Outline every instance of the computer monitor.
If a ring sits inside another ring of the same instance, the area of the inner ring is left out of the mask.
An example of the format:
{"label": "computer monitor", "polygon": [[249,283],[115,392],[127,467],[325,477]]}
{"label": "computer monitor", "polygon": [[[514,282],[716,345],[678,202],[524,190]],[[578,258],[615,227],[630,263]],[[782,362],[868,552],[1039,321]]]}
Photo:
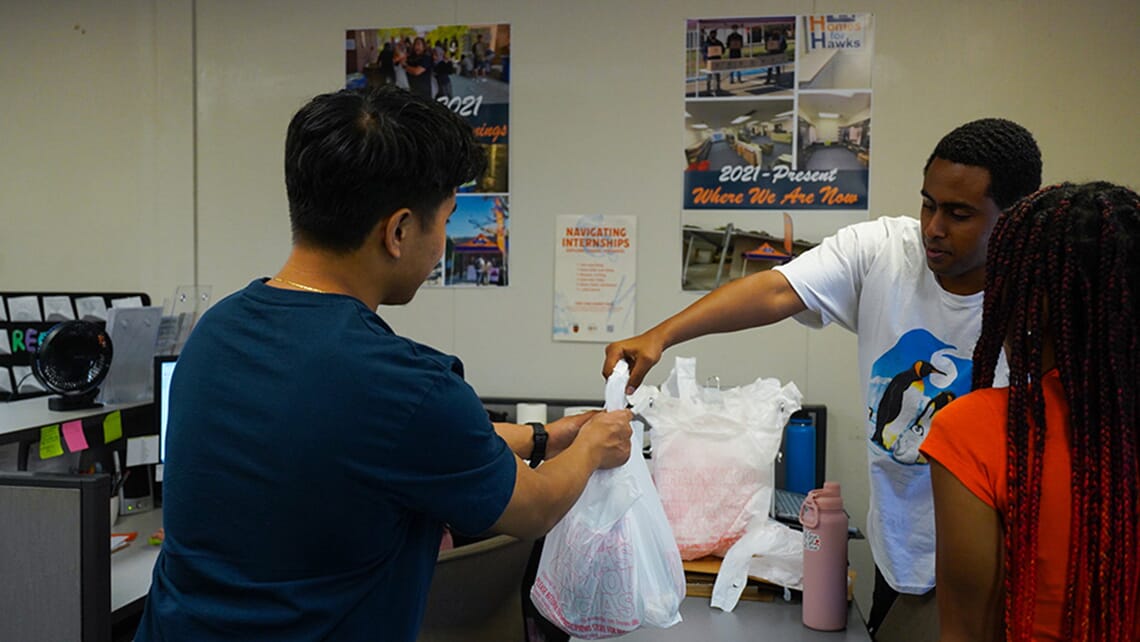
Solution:
{"label": "computer monitor", "polygon": [[160,443],[159,458],[160,462],[165,462],[165,452],[167,429],[167,421],[169,414],[169,405],[170,385],[177,361],[177,355],[160,355],[154,357],[154,404],[156,409]]}

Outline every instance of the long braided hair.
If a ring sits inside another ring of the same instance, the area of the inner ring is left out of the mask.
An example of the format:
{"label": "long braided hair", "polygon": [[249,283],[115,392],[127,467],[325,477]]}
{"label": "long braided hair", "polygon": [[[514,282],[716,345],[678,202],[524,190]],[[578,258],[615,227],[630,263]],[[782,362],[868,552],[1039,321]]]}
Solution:
{"label": "long braided hair", "polygon": [[1030,640],[1034,618],[1038,527],[1045,434],[1044,400],[1041,386],[1043,339],[1051,336],[1060,377],[1070,408],[1072,483],[1070,547],[1062,638],[1070,640],[1132,640],[1137,627],[1138,455],[1140,360],[1140,196],[1126,188],[1100,182],[1050,186],[1018,202],[999,219],[989,243],[982,332],[974,350],[974,388],[991,387],[1002,343],[1008,341],[1009,391],[1007,443],[1008,505],[1004,517],[1005,559],[1005,631],[1008,640]]}

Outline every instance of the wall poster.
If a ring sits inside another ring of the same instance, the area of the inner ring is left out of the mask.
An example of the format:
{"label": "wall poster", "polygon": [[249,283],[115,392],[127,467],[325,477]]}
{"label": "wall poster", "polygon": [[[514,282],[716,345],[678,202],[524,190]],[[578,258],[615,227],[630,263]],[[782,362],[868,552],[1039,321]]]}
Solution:
{"label": "wall poster", "polygon": [[438,268],[430,275],[424,286],[447,287],[491,287],[509,285],[509,114],[510,92],[510,24],[478,24],[474,25],[426,25],[348,29],[345,38],[346,87],[370,87],[390,83],[439,101],[468,120],[488,156],[488,170],[481,179],[460,188],[456,211],[448,222],[448,245]]}
{"label": "wall poster", "polygon": [[557,216],[556,225],[554,312],[553,317],[553,339],[557,341],[608,342],[635,335],[636,249],[636,216],[573,216]]}
{"label": "wall poster", "polygon": [[[729,280],[786,262],[837,229],[836,218],[849,219],[852,211],[867,213],[871,146],[871,67],[873,44],[872,14],[839,14],[691,19],[686,22],[683,204],[682,217],[682,289],[708,291]],[[794,221],[808,231],[808,239],[795,238]]]}

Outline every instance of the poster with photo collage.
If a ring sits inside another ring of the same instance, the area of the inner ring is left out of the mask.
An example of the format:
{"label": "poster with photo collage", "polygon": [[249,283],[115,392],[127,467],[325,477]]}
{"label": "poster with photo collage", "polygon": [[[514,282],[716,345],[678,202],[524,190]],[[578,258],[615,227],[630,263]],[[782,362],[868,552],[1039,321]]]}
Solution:
{"label": "poster with photo collage", "polygon": [[871,78],[874,26],[872,14],[836,14],[688,19],[685,32],[684,172],[682,214],[682,290],[710,290],[730,280],[787,262],[851,219],[851,212],[867,212],[871,148]]}
{"label": "poster with photo collage", "polygon": [[500,287],[509,285],[509,219],[510,193],[509,176],[510,24],[476,24],[468,25],[427,25],[372,27],[345,31],[346,87],[362,88],[393,84],[442,103],[467,120],[487,154],[489,168],[482,178],[459,189],[456,208],[447,225],[448,240],[442,260],[426,281],[425,287]]}

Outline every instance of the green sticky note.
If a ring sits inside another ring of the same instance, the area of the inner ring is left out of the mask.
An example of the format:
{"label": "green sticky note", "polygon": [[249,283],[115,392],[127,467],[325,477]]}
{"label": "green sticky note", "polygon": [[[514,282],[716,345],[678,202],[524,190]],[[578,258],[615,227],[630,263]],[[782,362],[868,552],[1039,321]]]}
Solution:
{"label": "green sticky note", "polygon": [[40,441],[40,459],[43,460],[59,456],[64,453],[58,424],[41,428]]}
{"label": "green sticky note", "polygon": [[122,424],[120,411],[115,411],[105,416],[103,421],[104,443],[109,443],[117,440],[122,437]]}

